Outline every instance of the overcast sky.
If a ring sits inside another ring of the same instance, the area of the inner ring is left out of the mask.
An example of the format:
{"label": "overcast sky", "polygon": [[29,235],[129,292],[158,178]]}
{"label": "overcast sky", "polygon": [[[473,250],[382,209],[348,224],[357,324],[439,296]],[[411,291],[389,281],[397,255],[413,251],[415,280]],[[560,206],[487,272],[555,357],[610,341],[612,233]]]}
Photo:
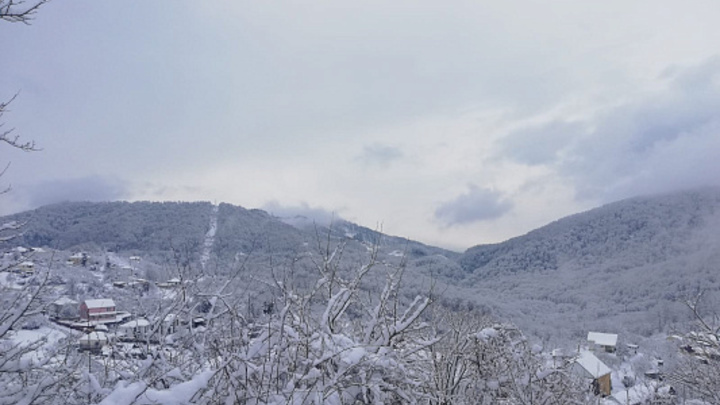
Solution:
{"label": "overcast sky", "polygon": [[564,216],[627,197],[720,183],[720,1],[703,1],[433,1],[139,1],[56,0],[41,9],[32,25],[0,23],[0,100],[19,94],[2,121],[44,149],[36,154],[3,149],[0,164],[13,163],[1,180],[14,188],[0,206],[7,213],[63,200],[207,200],[267,209],[277,215],[305,214],[322,220],[330,213],[371,228],[381,222],[384,232],[458,250],[519,235]]}

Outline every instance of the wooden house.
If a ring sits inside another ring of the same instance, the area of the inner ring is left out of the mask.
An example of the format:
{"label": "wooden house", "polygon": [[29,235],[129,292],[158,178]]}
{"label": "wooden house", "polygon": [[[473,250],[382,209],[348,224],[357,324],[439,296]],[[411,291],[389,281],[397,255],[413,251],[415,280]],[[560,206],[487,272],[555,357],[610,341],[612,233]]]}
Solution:
{"label": "wooden house", "polygon": [[611,374],[612,370],[600,360],[592,353],[586,350],[582,350],[578,355],[573,365],[573,370],[580,375],[584,377],[592,380],[592,390],[595,395],[606,396],[610,395],[612,391]]}

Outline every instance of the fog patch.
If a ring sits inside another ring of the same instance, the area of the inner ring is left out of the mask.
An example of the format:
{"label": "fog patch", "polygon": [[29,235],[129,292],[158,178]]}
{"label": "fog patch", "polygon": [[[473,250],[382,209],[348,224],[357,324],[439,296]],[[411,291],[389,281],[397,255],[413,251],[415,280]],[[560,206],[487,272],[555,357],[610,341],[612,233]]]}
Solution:
{"label": "fog patch", "polygon": [[479,187],[471,184],[467,193],[458,196],[454,199],[444,203],[435,210],[435,218],[448,226],[462,225],[477,222],[490,220],[498,218],[510,210],[513,206],[511,202],[503,198],[500,193],[490,189]]}
{"label": "fog patch", "polygon": [[88,201],[93,202],[112,201],[128,197],[128,185],[120,179],[97,176],[89,176],[77,178],[48,180],[30,184],[19,186],[13,191],[27,209],[31,209],[50,204],[68,201]]}
{"label": "fog patch", "polygon": [[306,202],[302,202],[298,205],[282,205],[276,201],[271,201],[263,205],[262,209],[286,223],[297,227],[315,224],[323,226],[329,226],[332,222],[340,219],[337,213],[318,207],[312,207]]}

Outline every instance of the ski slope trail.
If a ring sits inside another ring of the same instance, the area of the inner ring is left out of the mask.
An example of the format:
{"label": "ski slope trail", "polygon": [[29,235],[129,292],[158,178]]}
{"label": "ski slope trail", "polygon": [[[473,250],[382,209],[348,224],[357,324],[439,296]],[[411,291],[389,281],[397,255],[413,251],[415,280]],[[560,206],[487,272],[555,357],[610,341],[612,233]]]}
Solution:
{"label": "ski slope trail", "polygon": [[205,236],[203,244],[203,248],[200,260],[201,267],[204,272],[211,255],[212,249],[214,244],[215,236],[217,229],[217,225],[219,205],[214,204],[211,212],[209,228]]}

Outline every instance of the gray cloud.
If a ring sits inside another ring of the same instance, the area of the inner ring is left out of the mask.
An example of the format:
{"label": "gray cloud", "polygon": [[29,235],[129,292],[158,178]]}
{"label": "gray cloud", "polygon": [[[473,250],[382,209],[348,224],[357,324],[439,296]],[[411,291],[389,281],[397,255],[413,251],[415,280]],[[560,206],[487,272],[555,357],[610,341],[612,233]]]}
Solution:
{"label": "gray cloud", "polygon": [[448,226],[468,224],[470,223],[495,219],[500,217],[512,208],[512,203],[503,199],[500,193],[492,190],[478,187],[474,185],[469,185],[470,190],[466,193],[459,196],[452,200],[442,204],[435,212],[435,218]]}
{"label": "gray cloud", "polygon": [[311,207],[306,201],[294,206],[282,205],[276,201],[271,201],[263,205],[262,209],[277,217],[283,219],[283,221],[292,225],[305,225],[313,223],[326,226],[333,221],[341,218],[334,212],[329,211],[319,207]]}
{"label": "gray cloud", "polygon": [[697,66],[670,69],[664,76],[667,86],[664,90],[597,114],[583,121],[573,122],[557,121],[512,133],[500,142],[501,155],[529,165],[543,164],[554,170],[564,180],[574,187],[578,199],[593,199],[605,202],[645,193],[655,193],[719,183],[720,160],[713,157],[720,149],[720,58],[714,57]]}
{"label": "gray cloud", "polygon": [[556,120],[541,126],[525,128],[514,132],[500,141],[500,148],[503,156],[530,165],[539,165],[551,163],[558,159],[558,153],[569,144],[572,140],[586,131],[585,127],[582,123],[574,122],[568,122]]}
{"label": "gray cloud", "polygon": [[83,178],[51,180],[24,185],[15,189],[13,198],[19,198],[27,208],[34,208],[49,204],[66,201],[111,201],[128,197],[128,185],[119,180],[97,176],[81,177]]}
{"label": "gray cloud", "polygon": [[380,144],[375,144],[373,145],[365,146],[361,155],[357,159],[365,165],[377,165],[381,167],[387,167],[393,162],[403,157],[403,153],[399,148]]}

